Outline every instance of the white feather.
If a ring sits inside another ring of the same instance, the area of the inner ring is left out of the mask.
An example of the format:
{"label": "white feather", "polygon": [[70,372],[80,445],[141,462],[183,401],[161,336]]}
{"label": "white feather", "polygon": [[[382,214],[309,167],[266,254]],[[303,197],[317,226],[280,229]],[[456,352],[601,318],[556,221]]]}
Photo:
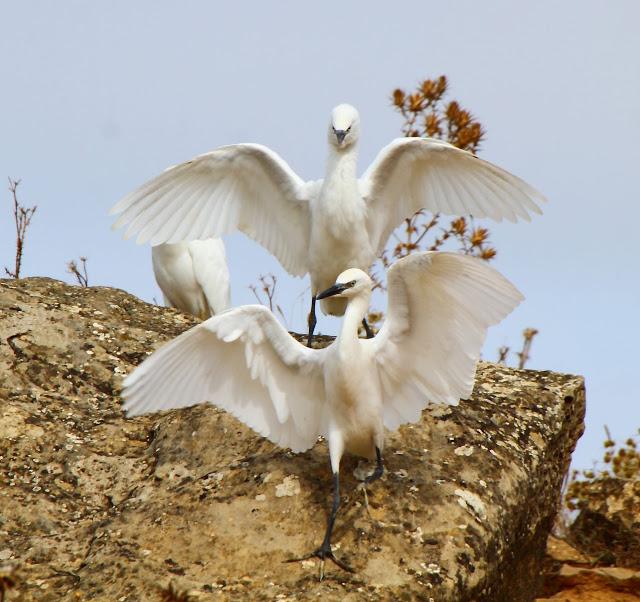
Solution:
{"label": "white feather", "polygon": [[215,316],[186,332],[157,351],[125,379],[123,395],[125,409],[129,415],[187,406],[208,401],[228,411],[260,434],[278,445],[302,452],[314,444],[321,431],[324,390],[321,363],[324,353],[307,349],[290,336],[269,310],[262,306],[243,306]]}
{"label": "white feather", "polygon": [[428,403],[456,404],[471,394],[477,365],[488,327],[502,321],[524,298],[511,283],[482,260],[453,253],[418,253],[399,260],[388,271],[388,307],[385,323],[376,337],[364,344],[372,346],[382,387],[385,427],[394,429],[404,422],[413,420]]}

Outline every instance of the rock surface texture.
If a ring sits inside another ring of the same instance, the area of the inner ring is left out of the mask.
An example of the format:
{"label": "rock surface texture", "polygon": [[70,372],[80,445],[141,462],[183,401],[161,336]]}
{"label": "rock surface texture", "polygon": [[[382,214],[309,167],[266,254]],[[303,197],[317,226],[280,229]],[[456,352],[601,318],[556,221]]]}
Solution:
{"label": "rock surface texture", "polygon": [[225,413],[207,405],[129,420],[123,417],[118,398],[122,377],[162,343],[194,324],[194,319],[169,309],[149,305],[117,289],[72,287],[49,279],[0,281],[0,561],[17,582],[6,600],[79,600],[122,601],[172,599],[189,592],[192,600],[324,600],[525,601],[535,597],[548,534],[556,514],[562,480],[583,425],[585,396],[582,378],[553,373],[516,370],[489,364],[480,365],[473,397],[456,407],[438,407],[425,411],[421,422],[387,435],[384,478],[369,488],[369,514],[354,474],[358,462],[346,456],[343,468],[342,505],[334,533],[335,554],[356,568],[352,575],[328,563],[326,579],[319,583],[317,560],[283,563],[320,545],[332,491],[326,446],[321,442],[301,456],[277,448]]}

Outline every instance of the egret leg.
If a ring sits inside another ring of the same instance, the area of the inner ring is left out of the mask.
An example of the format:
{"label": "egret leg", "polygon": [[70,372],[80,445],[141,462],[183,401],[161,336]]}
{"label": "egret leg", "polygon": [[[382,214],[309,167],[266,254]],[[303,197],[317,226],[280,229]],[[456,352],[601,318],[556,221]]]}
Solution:
{"label": "egret leg", "polygon": [[316,317],[315,307],[316,303],[316,296],[313,294],[311,302],[311,309],[308,318],[308,334],[307,347],[311,347],[311,344],[313,339],[313,335],[315,328],[317,322]]}
{"label": "egret leg", "polygon": [[364,481],[365,484],[369,484],[381,478],[384,472],[384,468],[381,451],[377,445],[375,449],[376,453],[376,467],[373,473],[365,478]]}
{"label": "egret leg", "polygon": [[373,332],[367,322],[366,318],[363,318],[362,323],[366,333],[366,338],[369,339],[373,338],[374,336]]}
{"label": "egret leg", "polygon": [[347,564],[335,557],[331,549],[331,537],[335,521],[340,504],[339,479],[339,472],[333,474],[334,480],[334,491],[332,509],[328,521],[324,539],[321,546],[311,553],[303,557],[288,560],[285,562],[292,562],[304,560],[315,557],[320,558],[319,579],[322,581],[324,577],[324,565],[325,559],[329,559],[339,567],[348,572],[354,572],[354,570]]}

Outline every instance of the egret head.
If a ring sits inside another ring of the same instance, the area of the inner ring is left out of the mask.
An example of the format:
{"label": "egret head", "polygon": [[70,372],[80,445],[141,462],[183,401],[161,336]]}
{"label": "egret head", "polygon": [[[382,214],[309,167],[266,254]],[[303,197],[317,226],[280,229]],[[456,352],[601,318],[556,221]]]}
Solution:
{"label": "egret head", "polygon": [[329,141],[336,149],[344,149],[352,145],[358,140],[360,124],[359,113],[354,107],[348,104],[340,104],[333,109],[331,116],[328,132]]}
{"label": "egret head", "polygon": [[371,291],[372,282],[369,276],[362,270],[355,268],[350,268],[341,273],[337,278],[334,285],[317,295],[316,299],[320,300],[329,297],[352,298],[359,295],[365,294],[369,295]]}

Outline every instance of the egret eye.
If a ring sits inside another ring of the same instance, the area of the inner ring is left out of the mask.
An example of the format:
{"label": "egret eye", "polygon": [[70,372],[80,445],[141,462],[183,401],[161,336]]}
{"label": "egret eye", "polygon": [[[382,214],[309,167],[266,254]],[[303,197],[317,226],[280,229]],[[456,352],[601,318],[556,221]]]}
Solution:
{"label": "egret eye", "polygon": [[351,287],[355,286],[356,282],[356,280],[353,280],[346,284],[350,287]]}
{"label": "egret eye", "polygon": [[346,130],[347,134],[351,129],[351,126],[349,126]]}

